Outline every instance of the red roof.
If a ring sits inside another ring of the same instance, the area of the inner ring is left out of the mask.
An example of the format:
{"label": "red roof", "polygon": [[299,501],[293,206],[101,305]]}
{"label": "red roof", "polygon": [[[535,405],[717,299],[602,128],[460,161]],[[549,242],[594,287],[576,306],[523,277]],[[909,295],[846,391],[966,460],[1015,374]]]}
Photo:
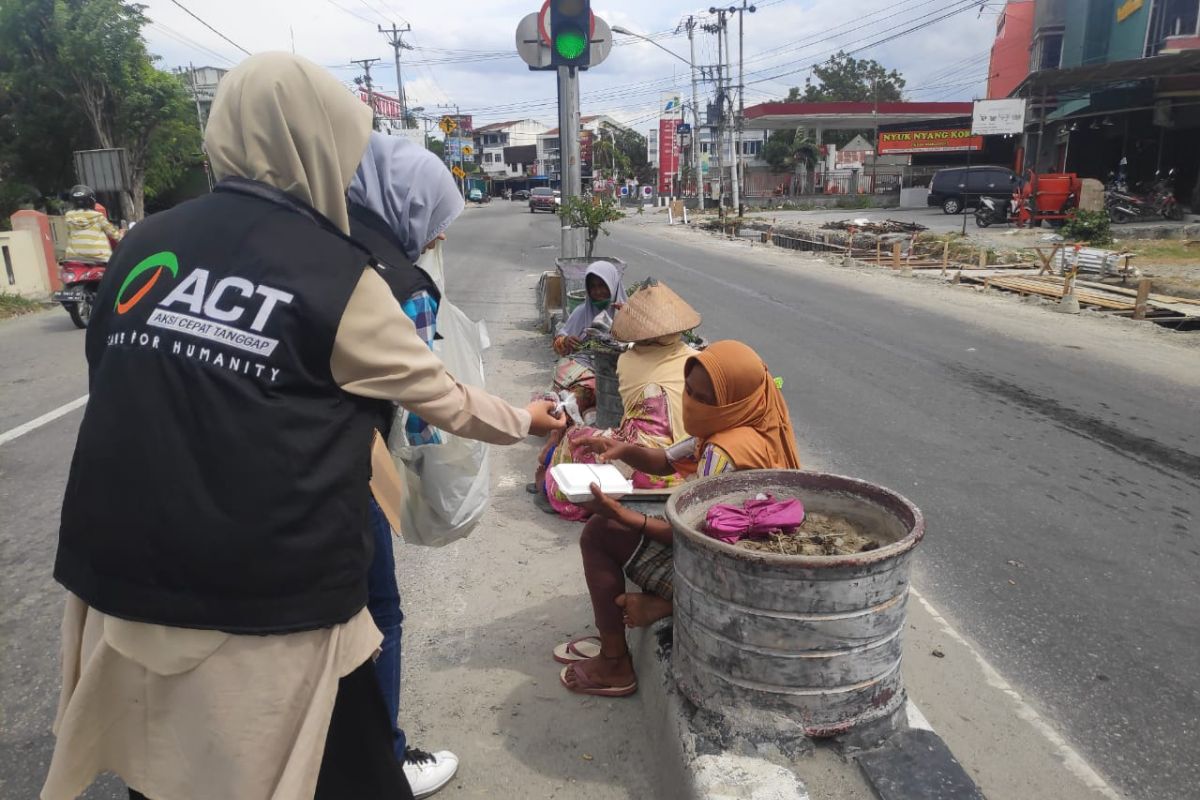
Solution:
{"label": "red roof", "polygon": [[[592,115],[588,116],[581,116],[580,121],[581,125],[585,125],[588,123],[600,118],[602,115]],[[552,135],[558,135],[560,129],[556,127],[545,132],[541,135],[551,136]]]}
{"label": "red roof", "polygon": [[914,121],[946,119],[971,116],[973,107],[972,102],[854,102],[769,102],[747,107],[745,111],[747,126],[753,129],[784,128],[805,126],[831,129],[852,129]]}

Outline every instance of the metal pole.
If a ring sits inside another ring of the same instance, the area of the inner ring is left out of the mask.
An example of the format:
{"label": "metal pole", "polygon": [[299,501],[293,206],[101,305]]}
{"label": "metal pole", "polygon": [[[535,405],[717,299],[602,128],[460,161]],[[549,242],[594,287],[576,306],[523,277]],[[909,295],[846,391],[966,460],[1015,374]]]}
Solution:
{"label": "metal pole", "polygon": [[718,208],[719,214],[724,215],[724,198],[725,190],[723,153],[724,149],[725,91],[724,66],[724,55],[722,30],[724,22],[724,11],[718,11],[718,22],[715,28],[718,47],[718,59],[716,75],[717,101],[716,105],[718,116],[716,141],[712,143],[714,145],[717,158],[717,170],[719,185],[718,198]]}
{"label": "metal pole", "polygon": [[691,135],[691,142],[693,162],[693,177],[699,208],[704,209],[703,187],[702,174],[700,168],[701,162],[699,150],[699,129],[698,96],[697,80],[695,60],[695,47],[694,34],[695,22],[693,16],[688,16],[687,29],[690,52],[690,70],[692,97],[693,123]]}
{"label": "metal pole", "polygon": [[[558,85],[561,193],[564,204],[581,195],[581,189],[579,128],[580,122],[578,69],[571,67],[559,67],[557,71]],[[564,225],[562,229],[561,251],[564,258],[585,256],[581,234],[584,229],[575,229]]]}
{"label": "metal pole", "polygon": [[411,25],[407,23],[405,29],[400,29],[393,23],[390,29],[385,29],[381,26],[377,26],[379,32],[387,35],[389,43],[394,51],[394,59],[398,91],[398,97],[401,107],[401,127],[407,129],[408,123],[406,96],[402,80],[400,51],[409,47],[403,43],[402,35],[411,31]]}
{"label": "metal pole", "polygon": [[[738,9],[739,19],[739,57],[738,116],[736,126],[736,155],[735,168],[741,177],[744,177],[743,130],[744,126],[744,16],[747,11],[754,13],[756,9],[753,5],[749,5],[747,0],[742,0],[742,6]],[[741,217],[742,211],[741,205],[735,200],[738,216]],[[741,185],[735,183],[735,187]]]}
{"label": "metal pole", "polygon": [[373,86],[370,71],[372,65],[380,61],[379,57],[370,59],[352,60],[352,64],[360,65],[363,69],[365,74],[365,81],[368,98],[368,104],[371,110],[372,116],[372,131],[377,129],[376,111],[373,98]]}
{"label": "metal pole", "polygon": [[[738,120],[734,119],[734,129],[731,133],[731,140],[734,150],[732,154],[731,175],[732,201],[734,212],[740,215],[740,187],[738,169],[740,154],[737,149],[740,145],[740,140],[737,134]],[[725,51],[727,56],[731,61],[732,53],[729,42],[729,33],[727,21],[722,16],[722,24],[725,40]],[[732,89],[731,63],[726,71],[727,87]],[[731,96],[729,100],[731,115],[733,112],[733,105]]]}

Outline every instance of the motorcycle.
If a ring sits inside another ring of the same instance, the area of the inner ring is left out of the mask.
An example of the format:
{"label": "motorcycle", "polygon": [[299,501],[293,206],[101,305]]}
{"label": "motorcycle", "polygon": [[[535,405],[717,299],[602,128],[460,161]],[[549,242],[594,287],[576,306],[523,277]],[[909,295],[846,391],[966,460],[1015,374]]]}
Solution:
{"label": "motorcycle", "polygon": [[1184,218],[1183,210],[1174,195],[1173,184],[1174,169],[1170,169],[1166,176],[1158,177],[1148,195],[1140,196],[1125,189],[1124,185],[1114,182],[1105,191],[1105,208],[1112,223],[1121,224],[1138,220],[1161,218],[1178,222]]}
{"label": "motorcycle", "polygon": [[1003,224],[1009,222],[1012,199],[1004,199],[985,195],[980,197],[974,214],[976,225],[981,228],[986,228],[993,224]]}
{"label": "motorcycle", "polygon": [[60,279],[63,284],[63,289],[53,294],[53,300],[62,304],[76,327],[82,329],[87,327],[93,312],[97,290],[106,268],[106,264],[74,261],[62,261],[60,265]]}

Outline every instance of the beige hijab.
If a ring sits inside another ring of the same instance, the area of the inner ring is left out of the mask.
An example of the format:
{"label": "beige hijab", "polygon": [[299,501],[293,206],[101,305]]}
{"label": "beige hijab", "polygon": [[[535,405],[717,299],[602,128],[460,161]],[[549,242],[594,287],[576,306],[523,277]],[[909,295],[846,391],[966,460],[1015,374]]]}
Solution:
{"label": "beige hijab", "polygon": [[264,52],[245,59],[221,80],[205,135],[205,146],[216,177],[238,176],[269,184],[309,204],[346,233],[349,229],[345,193],[365,152],[371,128],[371,111],[324,69],[293,54]]}

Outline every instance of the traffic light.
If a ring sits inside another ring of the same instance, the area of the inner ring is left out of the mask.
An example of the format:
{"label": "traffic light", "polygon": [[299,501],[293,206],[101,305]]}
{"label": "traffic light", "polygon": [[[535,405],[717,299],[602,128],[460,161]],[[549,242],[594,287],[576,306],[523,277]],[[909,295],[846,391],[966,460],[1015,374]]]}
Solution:
{"label": "traffic light", "polygon": [[592,28],[592,13],[590,7],[590,0],[550,0],[551,66],[588,66],[590,62],[590,43]]}

